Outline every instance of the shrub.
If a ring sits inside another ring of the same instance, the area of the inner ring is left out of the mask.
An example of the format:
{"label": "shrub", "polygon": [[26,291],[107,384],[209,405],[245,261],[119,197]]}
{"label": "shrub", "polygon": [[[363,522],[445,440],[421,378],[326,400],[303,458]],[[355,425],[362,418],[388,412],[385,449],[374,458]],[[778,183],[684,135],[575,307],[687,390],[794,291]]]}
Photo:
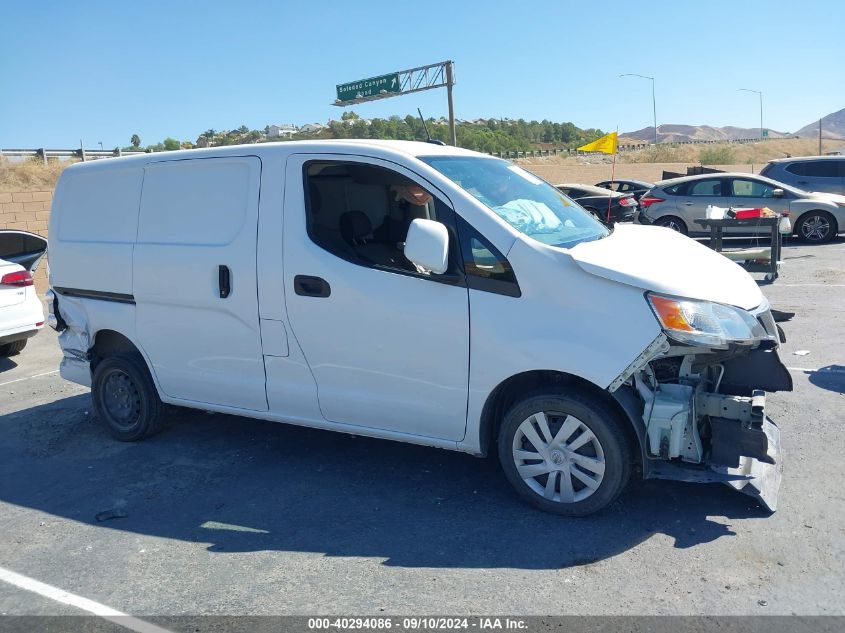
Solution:
{"label": "shrub", "polygon": [[734,154],[733,149],[727,146],[723,146],[721,147],[710,147],[702,149],[699,154],[699,160],[702,165],[726,165],[734,163]]}

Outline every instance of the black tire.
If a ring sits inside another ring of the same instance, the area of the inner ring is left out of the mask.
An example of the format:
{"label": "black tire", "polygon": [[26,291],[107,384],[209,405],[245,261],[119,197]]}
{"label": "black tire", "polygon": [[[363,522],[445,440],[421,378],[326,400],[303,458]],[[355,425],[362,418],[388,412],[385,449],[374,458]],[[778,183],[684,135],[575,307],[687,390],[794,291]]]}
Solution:
{"label": "black tire", "polygon": [[676,216],[664,216],[654,221],[654,225],[672,229],[684,235],[688,235],[688,228],[685,222],[680,218]]}
{"label": "black tire", "polygon": [[837,235],[838,227],[835,218],[829,212],[821,210],[815,210],[806,213],[799,218],[796,224],[795,231],[799,239],[803,242],[813,244],[825,243],[833,239]]}
{"label": "black tire", "polygon": [[20,353],[26,346],[28,339],[22,339],[10,342],[0,346],[0,357],[8,357]]}
{"label": "black tire", "polygon": [[117,354],[105,358],[97,364],[92,379],[92,397],[96,414],[114,438],[123,441],[137,441],[153,435],[162,429],[165,407],[160,399],[148,369],[142,358],[136,354]]}
{"label": "black tire", "polygon": [[[520,497],[532,505],[547,512],[573,517],[584,516],[600,511],[615,500],[627,485],[632,469],[632,443],[624,425],[626,424],[610,406],[599,398],[571,389],[554,392],[543,392],[530,395],[513,405],[504,417],[498,436],[498,454],[504,473]],[[573,445],[579,441],[587,428],[598,443],[598,448],[592,441],[569,452],[557,466],[552,466],[553,452],[567,452],[563,449],[550,451],[548,459],[518,464],[514,451],[534,448],[519,428],[537,413],[547,414],[548,428],[553,438],[562,427],[565,421],[573,418],[580,424],[570,437]],[[593,491],[578,478],[574,471],[590,474],[573,461],[572,453],[578,453],[578,457],[604,461],[604,469],[599,483]],[[558,468],[558,473],[541,474],[529,480],[520,475],[519,469],[527,466]],[[564,501],[564,476],[569,478],[568,492],[573,493],[572,501]],[[548,489],[550,475],[555,477],[551,484],[553,500],[548,498],[537,488]]]}
{"label": "black tire", "polygon": [[[595,219],[605,225],[609,224],[606,217],[606,209],[604,215],[597,209],[593,207],[584,207],[584,209],[590,213]],[[612,224],[612,218],[610,222]]]}

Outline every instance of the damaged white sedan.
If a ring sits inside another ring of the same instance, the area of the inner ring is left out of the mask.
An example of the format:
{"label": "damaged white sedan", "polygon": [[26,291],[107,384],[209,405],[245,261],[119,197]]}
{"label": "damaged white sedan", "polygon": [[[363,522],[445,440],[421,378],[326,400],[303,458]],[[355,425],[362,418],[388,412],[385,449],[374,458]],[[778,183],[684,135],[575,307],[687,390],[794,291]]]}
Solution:
{"label": "damaged white sedan", "polygon": [[91,387],[95,411],[110,433],[124,442],[142,439],[160,430],[170,404],[450,449],[482,456],[497,450],[505,474],[520,497],[543,510],[579,517],[603,509],[623,491],[632,474],[693,482],[724,482],[775,510],[781,469],[779,431],[765,413],[765,391],[791,390],[791,378],[776,355],[780,333],[757,283],[740,267],[694,241],[664,228],[621,225],[609,229],[548,183],[506,161],[436,144],[386,141],[333,141],[251,145],[149,155],[73,165],[62,173],[55,195],[50,228],[52,323],[61,333],[62,377]]}

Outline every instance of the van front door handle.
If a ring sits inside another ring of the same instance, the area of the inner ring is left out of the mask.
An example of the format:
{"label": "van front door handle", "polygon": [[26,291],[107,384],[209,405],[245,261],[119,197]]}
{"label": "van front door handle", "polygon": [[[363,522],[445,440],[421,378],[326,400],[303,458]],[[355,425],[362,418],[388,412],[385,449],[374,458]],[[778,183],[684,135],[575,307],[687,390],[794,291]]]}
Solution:
{"label": "van front door handle", "polygon": [[219,297],[225,299],[231,294],[231,275],[228,266],[224,265],[218,265],[218,272]]}
{"label": "van front door handle", "polygon": [[325,298],[330,296],[331,290],[329,283],[325,280],[319,277],[303,275],[296,275],[294,278],[294,290],[297,295],[304,296]]}

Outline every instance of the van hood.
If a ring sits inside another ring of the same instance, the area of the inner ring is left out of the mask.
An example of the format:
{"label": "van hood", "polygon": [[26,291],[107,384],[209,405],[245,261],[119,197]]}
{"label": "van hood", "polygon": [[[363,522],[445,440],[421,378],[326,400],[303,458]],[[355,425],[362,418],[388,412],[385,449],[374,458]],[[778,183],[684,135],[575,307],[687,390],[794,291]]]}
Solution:
{"label": "van hood", "polygon": [[575,262],[586,272],[614,281],[643,289],[680,297],[717,302],[749,310],[757,307],[765,301],[763,295],[753,278],[740,266],[696,241],[667,228],[625,224],[617,224],[612,234],[600,240],[578,244],[569,251]]}

